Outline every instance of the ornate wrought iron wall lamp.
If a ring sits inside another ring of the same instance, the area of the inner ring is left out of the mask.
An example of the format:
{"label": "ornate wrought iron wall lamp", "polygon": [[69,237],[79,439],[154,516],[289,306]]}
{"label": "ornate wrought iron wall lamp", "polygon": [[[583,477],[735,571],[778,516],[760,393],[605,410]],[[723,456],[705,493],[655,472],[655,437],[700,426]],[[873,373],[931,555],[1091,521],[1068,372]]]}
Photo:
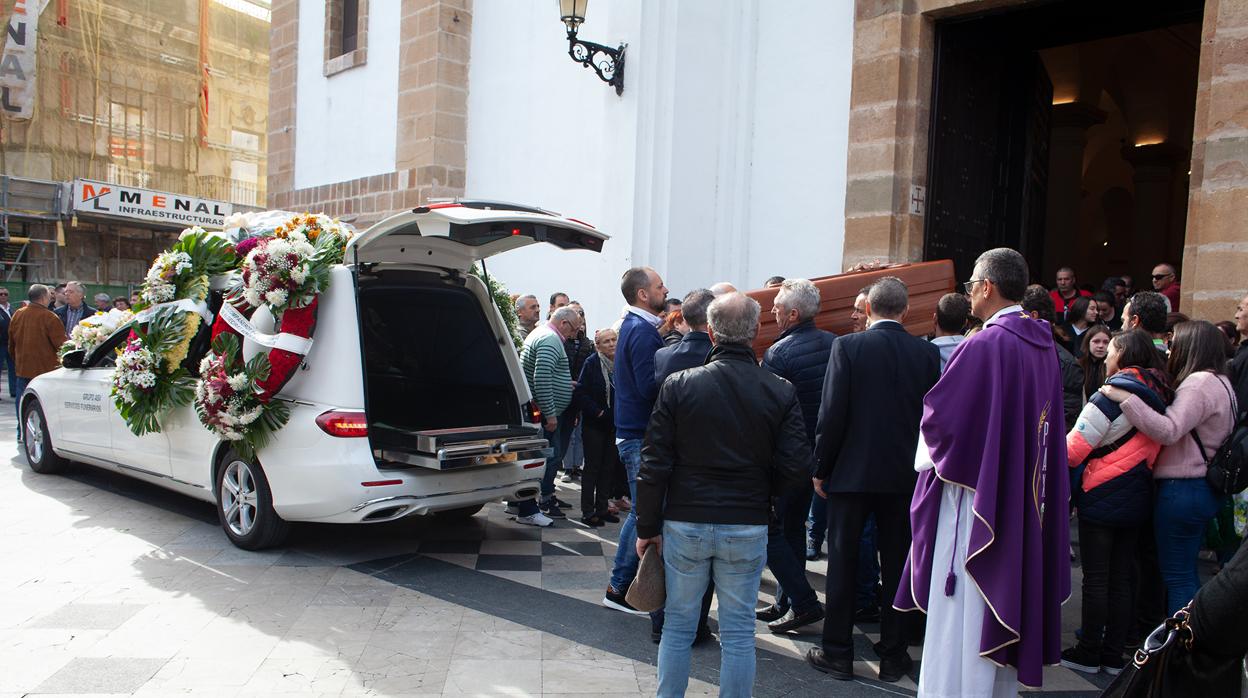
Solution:
{"label": "ornate wrought iron wall lamp", "polygon": [[577,36],[578,29],[585,19],[585,12],[588,0],[560,0],[561,21],[566,25],[570,57],[584,67],[592,68],[599,78],[614,87],[617,95],[621,95],[624,87],[624,76],[626,44],[622,43],[615,49],[596,43],[580,40]]}

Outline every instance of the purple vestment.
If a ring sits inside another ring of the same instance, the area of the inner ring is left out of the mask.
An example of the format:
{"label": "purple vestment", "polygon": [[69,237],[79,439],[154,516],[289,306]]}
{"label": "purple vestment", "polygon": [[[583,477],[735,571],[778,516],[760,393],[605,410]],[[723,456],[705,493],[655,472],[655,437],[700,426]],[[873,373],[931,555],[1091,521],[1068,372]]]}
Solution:
{"label": "purple vestment", "polygon": [[926,396],[921,429],[935,467],[920,473],[911,504],[912,545],[894,604],[900,610],[927,610],[929,594],[946,593],[944,588],[930,589],[933,564],[943,575],[951,560],[932,560],[944,486],[961,486],[973,491],[973,521],[960,523],[972,526],[965,574],[958,570],[955,584],[975,584],[987,605],[979,646],[980,654],[1000,665],[1016,666],[1020,683],[1039,687],[1044,665],[1058,663],[1061,649],[1061,605],[1070,595],[1069,524],[1069,491],[1061,383],[1050,326],[1023,313],[1009,313],[958,346],[940,380]]}

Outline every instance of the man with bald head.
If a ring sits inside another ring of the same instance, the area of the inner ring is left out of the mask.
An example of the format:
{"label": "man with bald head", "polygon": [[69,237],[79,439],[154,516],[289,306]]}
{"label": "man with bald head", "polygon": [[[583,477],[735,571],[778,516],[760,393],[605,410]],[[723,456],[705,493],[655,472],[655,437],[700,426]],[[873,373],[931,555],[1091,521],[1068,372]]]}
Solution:
{"label": "man with bald head", "polygon": [[1179,312],[1179,304],[1181,288],[1177,275],[1177,271],[1174,265],[1167,263],[1161,263],[1154,267],[1151,276],[1152,283],[1154,290],[1167,298],[1170,303],[1171,312]]}
{"label": "man with bald head", "polygon": [[721,651],[720,696],[751,696],[755,673],[754,604],[766,558],[771,502],[801,487],[810,470],[811,456],[797,391],[791,383],[758,366],[751,346],[758,332],[760,304],[743,294],[734,292],[715,298],[708,310],[709,333],[715,346],[706,364],[671,375],[663,384],[650,419],[637,488],[637,555],[653,544],[663,556],[666,594],[665,617],[658,657],[658,696],[685,695],[703,593],[713,578],[719,598],[719,624]]}
{"label": "man with bald head", "polygon": [[736,292],[737,290],[733,284],[725,281],[714,284],[709,290],[717,297],[727,294]]}
{"label": "man with bald head", "polygon": [[1049,293],[1053,299],[1057,318],[1060,323],[1066,321],[1066,313],[1072,303],[1081,296],[1090,297],[1092,294],[1077,287],[1077,280],[1074,270],[1070,267],[1062,267],[1057,271],[1055,281],[1057,286]]}

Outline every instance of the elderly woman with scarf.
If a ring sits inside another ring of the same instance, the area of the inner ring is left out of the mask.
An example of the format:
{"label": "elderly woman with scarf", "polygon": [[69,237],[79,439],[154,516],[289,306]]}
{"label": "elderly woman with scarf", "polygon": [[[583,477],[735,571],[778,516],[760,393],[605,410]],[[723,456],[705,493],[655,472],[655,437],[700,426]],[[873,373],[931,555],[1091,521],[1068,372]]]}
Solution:
{"label": "elderly woman with scarf", "polygon": [[582,414],[584,453],[584,466],[581,497],[582,523],[592,527],[599,527],[608,522],[615,523],[620,519],[610,512],[608,507],[610,476],[619,466],[615,438],[613,411],[613,362],[618,335],[614,329],[601,329],[594,334],[595,352],[585,362],[578,378],[573,401]]}

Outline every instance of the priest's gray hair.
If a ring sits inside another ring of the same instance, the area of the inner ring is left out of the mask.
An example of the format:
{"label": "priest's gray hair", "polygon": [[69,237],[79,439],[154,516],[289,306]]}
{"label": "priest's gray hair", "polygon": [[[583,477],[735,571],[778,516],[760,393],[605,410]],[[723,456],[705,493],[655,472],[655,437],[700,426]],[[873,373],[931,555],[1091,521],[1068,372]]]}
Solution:
{"label": "priest's gray hair", "polygon": [[880,279],[871,286],[867,296],[867,301],[870,306],[870,316],[877,318],[896,319],[901,317],[905,312],[908,306],[908,288],[902,280],[893,276],[888,276]]}
{"label": "priest's gray hair", "polygon": [[708,310],[708,321],[717,345],[751,345],[757,335],[761,310],[758,302],[739,292],[732,292],[717,297],[711,304]]}
{"label": "priest's gray hair", "polygon": [[974,271],[978,278],[992,281],[1004,298],[1011,301],[1018,302],[1022,300],[1029,282],[1028,266],[1024,257],[1016,250],[1002,247],[989,250],[980,255],[976,261]]}
{"label": "priest's gray hair", "polygon": [[788,279],[782,282],[778,293],[775,299],[775,304],[781,306],[786,310],[796,310],[800,321],[806,321],[818,314],[820,306],[820,290],[808,279]]}

